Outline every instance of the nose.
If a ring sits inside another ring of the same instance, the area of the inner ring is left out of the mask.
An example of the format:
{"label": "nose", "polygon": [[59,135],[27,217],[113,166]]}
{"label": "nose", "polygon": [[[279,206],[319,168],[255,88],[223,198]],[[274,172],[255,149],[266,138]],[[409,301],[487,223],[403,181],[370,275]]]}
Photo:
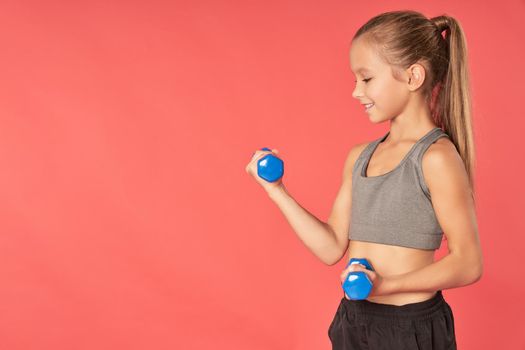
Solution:
{"label": "nose", "polygon": [[358,85],[357,83],[352,93],[352,97],[358,99],[363,96],[363,95],[359,88],[358,89]]}

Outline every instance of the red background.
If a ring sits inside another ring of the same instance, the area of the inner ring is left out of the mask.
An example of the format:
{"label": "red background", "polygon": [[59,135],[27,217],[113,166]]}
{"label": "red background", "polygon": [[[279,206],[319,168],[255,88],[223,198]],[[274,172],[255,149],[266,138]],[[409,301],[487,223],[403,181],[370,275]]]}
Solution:
{"label": "red background", "polygon": [[[414,9],[430,17],[445,13],[458,18],[467,34],[477,148],[478,221],[485,262],[484,278],[475,285],[443,291],[454,311],[459,349],[525,349],[522,253],[524,227],[523,150],[523,108],[525,2],[516,0],[480,3],[475,1],[403,2],[311,1],[150,1],[32,1],[3,1],[0,5],[0,224],[0,348],[10,349],[330,349],[327,330],[342,295],[339,278],[344,262],[326,267],[299,240],[277,208],[244,169],[253,151],[264,146],[279,149],[286,166],[285,184],[296,200],[319,219],[326,220],[340,184],[343,160],[352,145],[384,135],[389,124],[373,125],[351,93],[354,85],[348,58],[349,43],[357,28],[373,16],[389,10]],[[439,251],[440,258],[446,251],[445,243]]]}

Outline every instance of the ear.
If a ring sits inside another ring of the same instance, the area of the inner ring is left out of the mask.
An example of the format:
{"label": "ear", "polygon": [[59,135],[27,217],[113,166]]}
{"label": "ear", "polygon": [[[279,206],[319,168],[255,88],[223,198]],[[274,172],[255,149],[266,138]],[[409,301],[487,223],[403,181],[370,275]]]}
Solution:
{"label": "ear", "polygon": [[418,89],[423,83],[425,79],[425,70],[424,66],[418,63],[411,65],[406,71],[408,75],[408,86],[409,90],[414,91]]}

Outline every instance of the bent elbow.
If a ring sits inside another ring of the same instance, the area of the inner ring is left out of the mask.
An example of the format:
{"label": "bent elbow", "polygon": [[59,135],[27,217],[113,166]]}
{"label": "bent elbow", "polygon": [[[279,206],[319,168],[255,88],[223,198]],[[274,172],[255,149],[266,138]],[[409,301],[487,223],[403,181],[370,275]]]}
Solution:
{"label": "bent elbow", "polygon": [[483,274],[483,266],[481,265],[478,270],[477,276],[475,282],[479,281],[481,278]]}
{"label": "bent elbow", "polygon": [[472,284],[478,282],[481,278],[483,274],[483,267],[482,263],[481,263],[472,268],[472,272],[470,278],[470,284]]}
{"label": "bent elbow", "polygon": [[337,252],[331,255],[329,259],[326,259],[323,261],[326,265],[331,266],[336,265],[345,255],[346,251],[337,251]]}
{"label": "bent elbow", "polygon": [[475,282],[479,281],[481,278],[482,277],[484,268],[483,267],[483,258],[481,254],[480,255],[476,270],[476,276]]}

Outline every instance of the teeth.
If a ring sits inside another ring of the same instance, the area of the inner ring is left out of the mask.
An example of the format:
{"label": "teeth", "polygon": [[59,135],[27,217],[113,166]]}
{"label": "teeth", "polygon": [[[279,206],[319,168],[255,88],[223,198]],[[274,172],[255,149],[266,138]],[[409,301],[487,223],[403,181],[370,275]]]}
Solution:
{"label": "teeth", "polygon": [[370,104],[366,104],[365,107],[367,109],[373,106],[375,104],[372,103]]}

